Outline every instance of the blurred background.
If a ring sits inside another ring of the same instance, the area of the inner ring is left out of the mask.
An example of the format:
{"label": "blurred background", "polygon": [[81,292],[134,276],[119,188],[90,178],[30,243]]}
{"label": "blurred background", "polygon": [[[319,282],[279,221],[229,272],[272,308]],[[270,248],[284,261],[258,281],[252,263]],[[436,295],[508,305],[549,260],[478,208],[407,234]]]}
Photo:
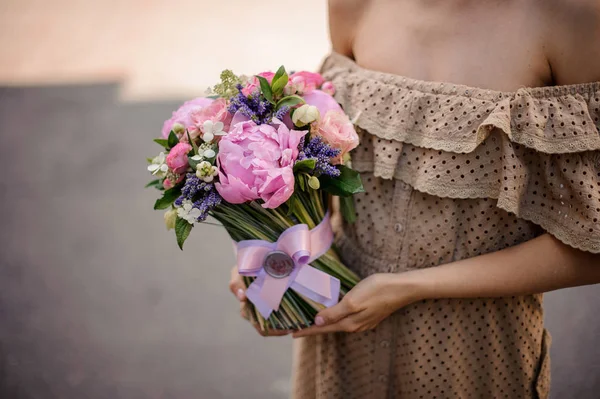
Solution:
{"label": "blurred background", "polygon": [[[217,226],[203,225],[193,231],[184,253],[177,248],[173,232],[165,231],[161,213],[151,210],[157,192],[142,188],[149,179],[144,160],[159,149],[150,139],[158,136],[162,123],[183,100],[203,94],[225,67],[242,74],[275,69],[282,64],[294,69],[316,69],[329,50],[325,0],[288,1],[200,0],[0,0],[0,169],[5,175],[0,181],[0,398],[130,399],[147,398],[287,398],[291,368],[291,338],[261,338],[238,314],[238,304],[226,288],[233,256],[227,234]],[[552,398],[597,398],[600,386],[600,348],[599,287],[586,287],[547,294],[547,324],[552,336]]]}

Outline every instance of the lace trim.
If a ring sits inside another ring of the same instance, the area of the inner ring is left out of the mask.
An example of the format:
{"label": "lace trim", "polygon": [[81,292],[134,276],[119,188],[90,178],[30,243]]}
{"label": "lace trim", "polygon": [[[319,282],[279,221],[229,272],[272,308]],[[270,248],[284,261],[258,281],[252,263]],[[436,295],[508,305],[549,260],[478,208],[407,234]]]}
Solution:
{"label": "lace trim", "polygon": [[421,81],[369,70],[360,67],[346,57],[334,54],[323,63],[324,76],[333,81],[337,89],[336,97],[351,117],[357,117],[357,125],[380,138],[399,141],[422,147],[458,153],[470,153],[485,140],[494,129],[499,129],[513,142],[547,153],[569,153],[600,149],[600,82],[576,85],[533,88],[525,88],[509,93],[444,83]]}
{"label": "lace trim", "polygon": [[584,234],[577,234],[573,229],[568,227],[564,221],[560,222],[539,213],[536,208],[530,208],[516,209],[515,203],[506,201],[499,200],[497,204],[498,207],[515,214],[519,217],[537,225],[560,241],[576,249],[593,253],[600,254],[600,235]]}

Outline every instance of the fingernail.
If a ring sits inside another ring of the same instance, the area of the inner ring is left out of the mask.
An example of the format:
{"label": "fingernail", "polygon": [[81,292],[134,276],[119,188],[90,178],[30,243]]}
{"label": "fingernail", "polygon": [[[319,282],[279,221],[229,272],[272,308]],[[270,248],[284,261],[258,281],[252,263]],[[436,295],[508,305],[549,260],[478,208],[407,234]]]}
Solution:
{"label": "fingernail", "polygon": [[236,294],[237,298],[241,301],[242,300],[244,300],[244,292],[241,288],[239,289],[238,289]]}
{"label": "fingernail", "polygon": [[315,319],[315,324],[318,326],[320,326],[324,324],[324,320],[321,316],[317,316]]}

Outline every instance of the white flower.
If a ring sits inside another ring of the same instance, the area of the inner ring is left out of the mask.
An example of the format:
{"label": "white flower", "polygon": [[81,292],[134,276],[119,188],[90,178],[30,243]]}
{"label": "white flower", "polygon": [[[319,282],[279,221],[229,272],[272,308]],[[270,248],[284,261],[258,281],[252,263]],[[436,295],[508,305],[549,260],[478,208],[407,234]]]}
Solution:
{"label": "white flower", "polygon": [[198,149],[198,154],[197,154],[190,158],[191,159],[197,162],[203,161],[206,159],[214,158],[218,154],[213,149],[209,147],[207,148],[201,148],[206,144],[202,144]]}
{"label": "white flower", "polygon": [[185,200],[182,202],[182,206],[177,208],[177,215],[181,218],[187,221],[188,223],[193,225],[201,215],[201,213],[199,209],[193,207],[193,203],[189,200]]}
{"label": "white flower", "polygon": [[166,163],[166,157],[163,151],[158,156],[153,159],[151,164],[147,168],[152,174],[164,178],[168,171],[168,166]]}
{"label": "white flower", "polygon": [[191,157],[191,159],[197,162],[204,161],[202,160],[214,158],[216,156],[216,152],[213,149],[214,144],[204,143],[203,143],[199,146],[198,150],[198,154],[195,155]]}
{"label": "white flower", "polygon": [[202,140],[208,143],[213,140],[215,136],[221,136],[227,134],[223,131],[224,125],[222,122],[215,122],[208,120],[203,123],[203,131]]}
{"label": "white flower", "polygon": [[201,179],[205,182],[211,182],[215,179],[213,178],[218,175],[218,171],[217,167],[212,165],[209,161],[203,161],[196,165],[196,176]]}
{"label": "white flower", "polygon": [[298,127],[302,127],[311,123],[319,119],[320,115],[318,108],[314,106],[308,104],[304,104],[293,112],[292,119],[293,123]]}

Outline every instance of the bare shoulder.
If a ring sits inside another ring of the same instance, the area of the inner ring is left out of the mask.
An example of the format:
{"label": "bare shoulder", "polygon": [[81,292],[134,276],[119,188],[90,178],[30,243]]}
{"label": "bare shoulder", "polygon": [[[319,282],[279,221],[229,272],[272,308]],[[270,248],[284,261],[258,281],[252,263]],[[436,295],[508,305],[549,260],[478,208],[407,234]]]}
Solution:
{"label": "bare shoulder", "polygon": [[336,52],[347,55],[352,55],[352,46],[356,28],[365,9],[369,4],[370,0],[328,0],[329,18],[329,26],[331,39],[333,48]]}
{"label": "bare shoulder", "polygon": [[550,65],[557,84],[570,84],[600,81],[600,0],[537,0],[546,21],[546,48]]}

